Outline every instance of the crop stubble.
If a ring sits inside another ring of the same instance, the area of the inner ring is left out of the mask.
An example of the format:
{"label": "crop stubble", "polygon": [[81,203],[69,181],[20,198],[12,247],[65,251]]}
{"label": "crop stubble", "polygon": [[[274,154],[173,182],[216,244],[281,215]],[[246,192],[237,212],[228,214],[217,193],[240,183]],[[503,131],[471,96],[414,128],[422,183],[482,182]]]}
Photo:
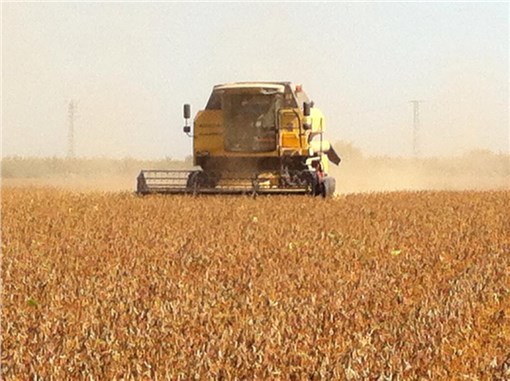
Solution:
{"label": "crop stubble", "polygon": [[128,193],[77,193],[40,188],[6,189],[2,191],[2,370],[4,379],[44,378],[57,380],[75,378],[113,379],[174,379],[205,378],[362,379],[383,377],[405,379],[504,379],[510,377],[510,192],[403,192],[349,195],[326,201],[307,197],[165,197],[159,196],[140,198]]}

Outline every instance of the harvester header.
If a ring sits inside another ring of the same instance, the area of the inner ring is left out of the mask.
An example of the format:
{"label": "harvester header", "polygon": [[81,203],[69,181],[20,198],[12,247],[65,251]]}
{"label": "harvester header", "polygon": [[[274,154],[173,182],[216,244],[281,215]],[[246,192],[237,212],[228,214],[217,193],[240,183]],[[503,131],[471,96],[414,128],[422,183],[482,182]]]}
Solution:
{"label": "harvester header", "polygon": [[272,194],[305,194],[329,196],[335,192],[335,179],[328,175],[329,160],[338,166],[340,158],[324,136],[326,125],[322,112],[314,106],[300,85],[294,86],[289,82],[239,82],[214,86],[205,108],[197,113],[191,125],[191,105],[185,104],[183,110],[185,125],[183,129],[193,140],[193,163],[199,169],[187,171],[157,170],[142,170],[138,178],[137,192],[141,194],[162,193],[233,193]]}

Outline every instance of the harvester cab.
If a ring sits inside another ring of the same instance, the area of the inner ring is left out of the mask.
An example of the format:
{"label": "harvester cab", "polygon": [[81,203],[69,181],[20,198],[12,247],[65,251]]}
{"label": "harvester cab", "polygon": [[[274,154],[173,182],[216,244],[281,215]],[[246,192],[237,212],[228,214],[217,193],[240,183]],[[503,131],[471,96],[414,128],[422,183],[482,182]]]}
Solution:
{"label": "harvester cab", "polygon": [[183,110],[185,122],[183,131],[193,139],[193,164],[201,169],[193,170],[142,170],[138,177],[137,192],[141,194],[162,193],[174,193],[281,194],[305,194],[331,196],[335,190],[335,179],[328,174],[329,162],[340,164],[340,158],[331,145],[324,137],[326,126],[322,112],[316,108],[299,85],[295,86],[288,82],[241,82],[215,86],[205,108],[197,113],[191,126],[191,105],[185,104]]}

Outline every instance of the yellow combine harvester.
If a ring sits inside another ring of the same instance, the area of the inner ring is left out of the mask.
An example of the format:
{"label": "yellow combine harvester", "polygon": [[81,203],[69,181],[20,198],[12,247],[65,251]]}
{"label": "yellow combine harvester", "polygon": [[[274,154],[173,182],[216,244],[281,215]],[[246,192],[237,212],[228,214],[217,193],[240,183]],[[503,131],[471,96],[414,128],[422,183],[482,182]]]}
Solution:
{"label": "yellow combine harvester", "polygon": [[294,86],[288,82],[241,82],[215,86],[204,110],[199,111],[195,117],[192,131],[189,121],[191,114],[189,105],[184,105],[185,133],[193,137],[193,164],[201,168],[197,170],[142,170],[138,177],[137,192],[141,194],[162,193],[197,193],[306,194],[328,196],[333,195],[335,188],[335,179],[328,175],[328,160],[339,165],[340,159],[328,141],[324,140],[325,120],[321,111],[314,107],[300,86]]}

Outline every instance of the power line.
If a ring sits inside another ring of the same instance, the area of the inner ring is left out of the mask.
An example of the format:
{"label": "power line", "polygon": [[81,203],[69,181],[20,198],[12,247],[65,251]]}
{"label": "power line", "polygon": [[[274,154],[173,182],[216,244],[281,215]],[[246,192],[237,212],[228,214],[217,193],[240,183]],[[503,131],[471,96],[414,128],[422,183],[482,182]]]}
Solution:
{"label": "power line", "polygon": [[74,133],[74,126],[76,111],[76,105],[73,99],[69,102],[68,109],[68,148],[67,157],[73,159],[71,158],[75,158],[75,154]]}
{"label": "power line", "polygon": [[420,100],[412,100],[409,102],[413,104],[413,154],[416,158],[420,153],[419,139],[420,119],[420,104],[424,101]]}

